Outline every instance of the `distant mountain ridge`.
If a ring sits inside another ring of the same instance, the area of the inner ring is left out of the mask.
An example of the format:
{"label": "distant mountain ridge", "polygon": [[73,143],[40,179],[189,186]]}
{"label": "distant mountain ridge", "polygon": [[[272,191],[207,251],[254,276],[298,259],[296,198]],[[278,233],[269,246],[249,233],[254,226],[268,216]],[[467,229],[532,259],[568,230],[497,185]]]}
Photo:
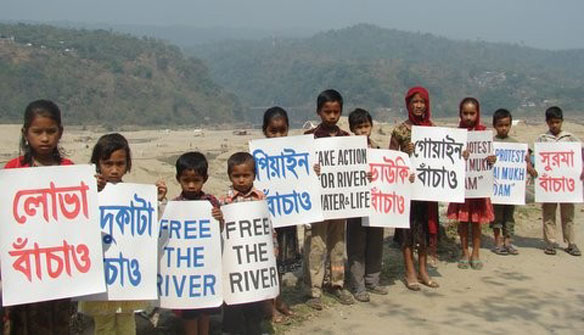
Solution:
{"label": "distant mountain ridge", "polygon": [[360,106],[374,111],[378,118],[385,119],[403,113],[405,92],[410,86],[423,85],[430,90],[434,115],[455,116],[459,100],[468,95],[479,97],[486,115],[503,106],[519,114],[538,113],[551,104],[558,104],[569,110],[584,112],[584,50],[547,51],[516,45],[475,41],[455,41],[429,34],[411,33],[364,24],[352,27],[320,33],[308,38],[270,38],[257,41],[227,41],[190,47],[187,51],[206,61],[218,83],[237,93],[242,102],[254,106],[284,105],[296,110],[292,119],[300,120],[314,117],[314,102],[319,91],[328,88],[335,88],[345,95],[348,107]]}
{"label": "distant mountain ridge", "polygon": [[41,98],[51,99],[59,104],[65,115],[65,120],[67,124],[146,125],[195,124],[224,123],[244,120],[243,109],[236,96],[226,91],[210,78],[207,67],[198,59],[184,55],[179,48],[152,38],[139,38],[103,30],[66,29],[45,25],[11,24],[0,24],[0,114],[3,122],[21,122],[24,108],[30,101]]}

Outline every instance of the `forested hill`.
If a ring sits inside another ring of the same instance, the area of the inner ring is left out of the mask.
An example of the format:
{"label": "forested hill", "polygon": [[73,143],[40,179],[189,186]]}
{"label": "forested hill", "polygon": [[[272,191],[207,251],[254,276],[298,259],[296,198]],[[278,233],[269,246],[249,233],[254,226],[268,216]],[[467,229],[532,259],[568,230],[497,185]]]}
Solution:
{"label": "forested hill", "polygon": [[3,122],[22,122],[23,109],[30,101],[41,98],[52,99],[60,105],[67,124],[141,125],[193,124],[230,122],[243,119],[242,108],[234,95],[228,93],[211,79],[207,67],[198,59],[185,56],[179,48],[154,39],[122,35],[103,30],[95,31],[59,28],[45,25],[0,24],[0,117]]}
{"label": "forested hill", "polygon": [[236,92],[242,102],[255,106],[281,105],[300,111],[292,115],[296,119],[314,118],[314,102],[319,91],[326,88],[336,88],[344,94],[349,107],[359,106],[372,109],[379,119],[394,117],[404,106],[403,97],[408,87],[421,84],[430,90],[434,115],[455,116],[458,102],[466,95],[476,96],[482,101],[484,113],[489,114],[499,107],[508,108],[518,114],[538,113],[551,104],[558,104],[571,111],[582,112],[584,104],[584,50],[548,51],[513,45],[471,41],[455,41],[427,34],[402,32],[363,24],[348,28],[320,33],[310,38],[298,39],[283,39],[273,38],[256,41],[229,41],[191,47],[189,51],[207,62],[215,79],[231,91]]}

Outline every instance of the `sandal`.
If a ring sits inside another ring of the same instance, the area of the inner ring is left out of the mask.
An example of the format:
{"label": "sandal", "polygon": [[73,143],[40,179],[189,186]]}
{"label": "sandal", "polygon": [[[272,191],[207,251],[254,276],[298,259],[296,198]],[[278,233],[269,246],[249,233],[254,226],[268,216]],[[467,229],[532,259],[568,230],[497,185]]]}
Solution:
{"label": "sandal", "polygon": [[498,255],[508,255],[509,253],[509,249],[503,246],[498,246],[490,250],[492,251],[492,252]]}
{"label": "sandal", "polygon": [[404,276],[403,281],[405,285],[409,290],[416,291],[420,291],[421,289],[421,288],[418,282],[412,283],[408,282],[407,277],[406,279]]}
{"label": "sandal", "polygon": [[565,250],[567,253],[573,256],[581,256],[581,252],[580,251],[576,245],[577,244],[570,244]]}
{"label": "sandal", "polygon": [[418,281],[422,284],[431,288],[437,288],[441,286],[435,281],[431,279],[427,280],[429,281],[425,281],[420,277],[418,277]]}
{"label": "sandal", "polygon": [[316,298],[312,298],[306,301],[305,304],[310,307],[316,310],[323,310],[324,307],[322,302],[321,298],[317,297]]}
{"label": "sandal", "polygon": [[360,302],[368,302],[370,301],[370,297],[368,293],[365,291],[361,291],[359,292],[353,294],[353,295],[355,299],[356,300]]}
{"label": "sandal", "polygon": [[508,254],[513,255],[518,255],[519,253],[519,251],[511,245],[510,245],[506,247],[505,248]]}
{"label": "sandal", "polygon": [[469,267],[469,261],[465,259],[459,259],[457,267],[460,269],[468,269]]}
{"label": "sandal", "polygon": [[544,249],[544,253],[548,255],[556,255],[556,251],[554,247],[553,246],[549,246]]}
{"label": "sandal", "polygon": [[471,268],[475,270],[482,270],[484,264],[483,263],[481,260],[471,260],[470,263]]}
{"label": "sandal", "polygon": [[438,267],[438,261],[436,257],[431,257],[429,263],[428,261],[428,266],[430,266],[432,268],[437,269]]}

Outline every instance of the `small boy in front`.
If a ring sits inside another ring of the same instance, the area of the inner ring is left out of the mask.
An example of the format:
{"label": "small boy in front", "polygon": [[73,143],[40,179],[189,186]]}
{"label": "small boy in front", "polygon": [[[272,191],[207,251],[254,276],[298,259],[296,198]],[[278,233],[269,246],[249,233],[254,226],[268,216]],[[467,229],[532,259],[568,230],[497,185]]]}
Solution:
{"label": "small boy in front", "polygon": [[[384,228],[380,227],[363,227],[361,218],[351,218],[347,220],[347,248],[348,264],[351,278],[350,283],[350,288],[353,295],[356,300],[362,302],[367,302],[370,300],[369,293],[383,295],[387,295],[387,289],[379,285],[380,274],[382,263],[383,239]],[[379,145],[373,142],[370,137],[373,124],[371,115],[364,109],[357,108],[348,115],[350,131],[357,135],[367,136],[368,148],[380,149]]]}
{"label": "small boy in front", "polygon": [[[311,229],[305,229],[305,247],[304,254],[307,273],[304,278],[307,282],[309,299],[306,304],[316,310],[322,310],[323,306],[321,298],[323,282],[325,274],[325,264],[330,263],[330,292],[340,303],[348,305],[354,303],[353,297],[344,287],[344,281],[345,269],[344,264],[345,240],[345,219],[336,219],[311,224]],[[337,125],[342,112],[343,99],[338,91],[330,89],[320,93],[317,99],[317,107],[316,111],[322,121],[316,128],[309,130],[304,134],[313,134],[315,138],[338,136],[350,136],[347,132],[340,129]]]}
{"label": "small boy in front", "polygon": [[[514,215],[515,205],[494,204],[493,206],[495,218],[493,222],[490,223],[490,227],[494,230],[495,247],[492,251],[496,254],[501,255],[518,255],[518,251],[512,244],[512,237],[514,233],[514,228],[515,224]],[[509,136],[509,132],[512,124],[512,115],[507,109],[497,109],[493,115],[493,126],[496,130],[496,134],[493,140],[498,142],[515,143],[519,142],[514,138]],[[529,154],[526,155],[527,172],[533,177],[537,175],[531,163]]]}
{"label": "small boy in front", "polygon": [[[212,211],[212,215],[223,227],[223,216],[220,207],[220,203],[213,195],[204,193],[202,190],[203,186],[208,179],[208,163],[204,155],[199,152],[187,152],[179,157],[176,162],[176,178],[180,185],[182,192],[172,201],[208,200],[213,207]],[[209,335],[210,314],[221,314],[221,307],[217,308],[196,309],[188,310],[177,310],[173,311],[182,319],[184,335]]]}
{"label": "small boy in front", "polygon": [[[265,196],[263,192],[255,188],[253,184],[256,174],[256,168],[253,156],[246,152],[237,152],[230,156],[227,163],[228,167],[227,171],[231,185],[226,195],[222,198],[221,203],[225,205],[238,202],[265,200]],[[271,301],[267,300],[235,305],[226,305],[224,309],[224,333],[230,334],[251,335],[262,335],[262,320],[268,317],[268,311],[271,311]],[[272,229],[275,253],[277,253],[277,241],[274,229]]]}
{"label": "small boy in front", "polygon": [[[536,142],[580,142],[580,140],[572,134],[562,130],[563,118],[563,112],[561,108],[554,106],[547,109],[545,113],[548,132],[539,136]],[[564,251],[573,256],[581,256],[581,253],[575,243],[574,216],[574,204],[570,203],[560,203],[560,213],[562,228],[564,242],[568,243],[568,247]],[[550,255],[555,255],[557,242],[555,237],[556,233],[556,213],[557,203],[542,203],[543,229],[544,239],[546,243],[544,253]],[[580,178],[584,178],[584,171]]]}

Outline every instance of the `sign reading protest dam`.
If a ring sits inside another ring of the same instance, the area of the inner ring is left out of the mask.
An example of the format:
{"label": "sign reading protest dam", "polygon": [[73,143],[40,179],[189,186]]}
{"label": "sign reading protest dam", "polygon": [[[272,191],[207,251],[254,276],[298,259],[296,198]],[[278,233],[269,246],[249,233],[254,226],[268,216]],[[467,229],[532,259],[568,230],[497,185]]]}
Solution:
{"label": "sign reading protest dam", "polygon": [[492,190],[491,200],[493,204],[525,205],[526,179],[527,181],[526,157],[528,153],[528,144],[514,143],[493,142],[494,150],[497,160],[493,168],[494,183]]}
{"label": "sign reading protest dam", "polygon": [[221,207],[225,221],[223,233],[224,239],[223,266],[224,300],[226,304],[231,305],[260,301],[275,298],[279,293],[278,273],[274,251],[274,236],[266,201],[251,201],[230,204]]}
{"label": "sign reading protest dam", "polygon": [[488,162],[488,157],[493,155],[493,135],[491,130],[484,131],[472,131],[467,133],[467,149],[469,153],[469,157],[466,161],[465,194],[465,198],[487,198],[491,196],[493,184],[493,174],[492,167]]}
{"label": "sign reading protest dam", "polygon": [[158,215],[156,186],[152,185],[123,183],[114,184],[108,183],[98,196],[102,242],[104,257],[105,278],[107,289],[106,293],[82,298],[86,300],[116,301],[121,300],[156,300],[158,296],[156,287],[157,273]]}
{"label": "sign reading protest dam", "polygon": [[401,228],[409,228],[410,206],[411,192],[413,187],[409,180],[410,170],[410,160],[407,154],[399,151],[380,149],[368,149],[367,153],[371,176],[371,212],[369,217],[363,220],[363,226]]}
{"label": "sign reading protest dam", "polygon": [[256,166],[256,178],[254,183],[257,188],[262,190],[265,194],[274,227],[281,227],[323,221],[323,215],[321,203],[319,179],[314,170],[315,158],[314,150],[315,146],[315,141],[312,135],[297,136],[252,140],[249,144],[250,152],[254,158]]}
{"label": "sign reading protest dam", "polygon": [[414,151],[411,157],[413,172],[416,176],[412,196],[412,200],[433,201],[444,201],[462,204],[465,200],[465,162],[463,156],[467,141],[467,130],[455,128],[427,127],[412,126],[412,140]]}
{"label": "sign reading protest dam", "polygon": [[583,202],[583,186],[580,177],[582,170],[582,151],[581,143],[577,142],[535,142],[535,165],[538,175],[535,184],[535,201],[545,203],[549,202],[562,203],[579,203]]}
{"label": "sign reading protest dam", "polygon": [[222,289],[222,279],[221,242],[220,223],[211,216],[212,206],[209,201],[169,201],[160,222],[159,245],[159,270],[157,283],[160,307],[175,309],[192,309],[218,307],[223,303]]}
{"label": "sign reading protest dam", "polygon": [[0,260],[1,266],[3,305],[7,306],[95,294],[105,292],[105,287],[102,247],[100,237],[99,219],[95,168],[90,165],[65,166],[6,169],[0,171],[0,210],[3,214],[3,222],[0,226]]}
{"label": "sign reading protest dam", "polygon": [[317,156],[321,169],[320,179],[321,187],[321,202],[325,219],[337,219],[368,216],[370,212],[371,198],[370,188],[368,184],[367,173],[369,169],[367,162],[367,136],[347,136],[345,137],[329,137],[316,139]]}

